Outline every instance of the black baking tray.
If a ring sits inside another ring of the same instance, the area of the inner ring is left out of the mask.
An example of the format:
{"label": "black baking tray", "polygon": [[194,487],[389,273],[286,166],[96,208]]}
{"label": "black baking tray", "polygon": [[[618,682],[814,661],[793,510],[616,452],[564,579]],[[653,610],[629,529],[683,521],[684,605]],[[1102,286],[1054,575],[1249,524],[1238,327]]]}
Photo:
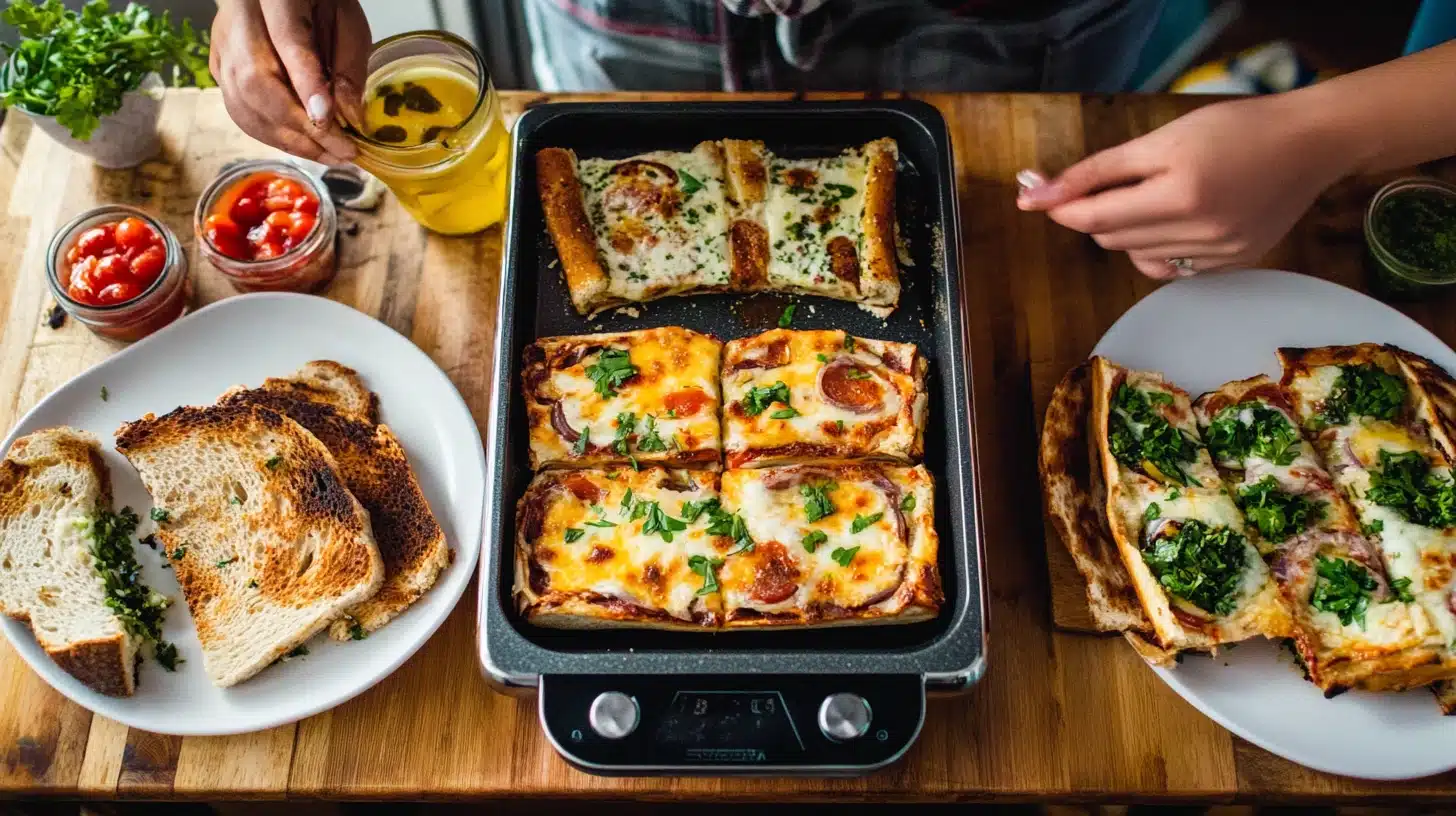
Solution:
{"label": "black baking tray", "polygon": [[[731,673],[830,674],[922,674],[933,686],[962,687],[979,678],[984,666],[984,611],[973,406],[952,150],[944,120],[934,107],[916,100],[863,102],[707,103],[572,103],[543,105],[527,111],[515,125],[511,201],[502,270],[491,413],[486,431],[488,462],[484,556],[481,560],[479,607],[481,659],[488,676],[503,686],[534,686],[542,674],[708,674]],[[679,325],[727,340],[772,328],[788,302],[798,303],[793,329],[836,328],[864,337],[916,343],[930,361],[930,405],[925,464],[937,480],[935,509],[946,603],[936,620],[909,625],[711,632],[667,632],[651,630],[565,631],[532,626],[518,617],[511,598],[516,502],[529,482],[526,410],[518,382],[523,348],[537,337]],[[612,310],[588,320],[571,307],[555,247],[547,235],[537,193],[534,154],[546,146],[571,148],[581,157],[624,157],[656,149],[688,150],[699,141],[722,138],[761,139],[778,155],[823,156],[887,135],[898,142],[897,216],[913,265],[901,268],[901,307],[889,319],[876,318],[853,304],[814,296],[704,295],[660,300],[636,306],[639,317]]]}

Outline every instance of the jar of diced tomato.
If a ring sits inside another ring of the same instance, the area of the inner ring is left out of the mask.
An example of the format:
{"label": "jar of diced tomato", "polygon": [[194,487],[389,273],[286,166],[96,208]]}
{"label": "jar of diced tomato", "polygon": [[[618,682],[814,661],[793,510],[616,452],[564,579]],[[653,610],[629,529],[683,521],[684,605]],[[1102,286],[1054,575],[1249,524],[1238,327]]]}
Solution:
{"label": "jar of diced tomato", "polygon": [[195,213],[195,229],[201,254],[242,291],[279,290],[310,292],[324,287],[336,273],[337,216],[326,187],[317,179],[287,161],[255,160],[230,165],[201,193]]}
{"label": "jar of diced tomato", "polygon": [[137,340],[176,320],[186,309],[189,294],[187,257],[174,233],[165,225],[142,210],[123,205],[105,205],[82,213],[62,227],[53,238],[47,252],[47,281],[58,304],[72,317],[101,336],[128,342]]}

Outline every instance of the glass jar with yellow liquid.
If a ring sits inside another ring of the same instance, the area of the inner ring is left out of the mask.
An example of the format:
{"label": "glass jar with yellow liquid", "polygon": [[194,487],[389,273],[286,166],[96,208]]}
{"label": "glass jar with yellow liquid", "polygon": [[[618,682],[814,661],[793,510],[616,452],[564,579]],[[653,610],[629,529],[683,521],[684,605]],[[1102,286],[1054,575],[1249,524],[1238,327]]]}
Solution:
{"label": "glass jar with yellow liquid", "polygon": [[453,235],[473,233],[501,221],[505,213],[510,145],[497,96],[482,58],[466,41],[443,31],[406,32],[378,42],[372,50],[364,96],[364,122],[346,128],[358,148],[357,164],[384,182],[417,221],[432,231]]}

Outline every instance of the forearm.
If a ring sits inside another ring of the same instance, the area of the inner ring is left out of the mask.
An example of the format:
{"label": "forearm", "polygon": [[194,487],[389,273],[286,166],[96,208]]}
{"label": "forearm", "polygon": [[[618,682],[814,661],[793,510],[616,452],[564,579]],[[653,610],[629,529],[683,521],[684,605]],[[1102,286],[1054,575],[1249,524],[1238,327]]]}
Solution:
{"label": "forearm", "polygon": [[1292,113],[1307,125],[1312,149],[1327,153],[1337,178],[1404,167],[1456,154],[1456,40],[1397,60],[1333,79],[1286,95]]}

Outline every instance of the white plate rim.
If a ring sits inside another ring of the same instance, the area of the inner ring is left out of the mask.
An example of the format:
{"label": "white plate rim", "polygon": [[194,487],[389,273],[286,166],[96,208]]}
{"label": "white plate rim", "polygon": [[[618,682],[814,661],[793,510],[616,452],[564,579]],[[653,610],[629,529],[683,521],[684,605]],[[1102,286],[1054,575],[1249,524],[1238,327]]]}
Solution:
{"label": "white plate rim", "polygon": [[[380,668],[350,685],[346,691],[276,716],[259,717],[255,722],[235,727],[190,727],[184,717],[177,720],[181,725],[159,729],[151,722],[140,722],[126,714],[125,697],[108,698],[119,702],[117,710],[98,711],[63,685],[52,682],[51,673],[65,673],[38,648],[27,624],[0,615],[0,626],[12,648],[45,683],[72,702],[95,714],[147,732],[176,736],[225,736],[253,733],[294,723],[347,703],[394,673],[434,636],[458,606],[473,577],[484,543],[484,496],[480,496],[470,524],[455,532],[454,561],[446,568],[464,577],[447,589],[439,579],[429,592],[445,591],[450,597],[413,639]],[[486,468],[485,454],[475,417],[454,384],[434,360],[408,338],[381,321],[353,307],[322,296],[288,292],[257,292],[230,295],[193,311],[164,328],[113,353],[51,390],[15,422],[0,445],[0,457],[6,454],[17,438],[41,427],[30,428],[31,421],[66,387],[99,369],[151,345],[162,342],[176,329],[205,315],[263,301],[307,301],[311,309],[334,310],[349,320],[369,320],[402,342],[420,360],[422,369],[440,380],[454,399],[453,406],[469,418],[470,435],[466,442],[483,485]],[[16,640],[18,636],[33,638],[28,646]]]}
{"label": "white plate rim", "polygon": [[[1162,668],[1149,664],[1149,668],[1184,700],[1200,712],[1233,734],[1271,753],[1313,770],[1342,776],[1378,781],[1399,781],[1424,778],[1456,769],[1456,754],[1424,766],[1414,767],[1407,771],[1373,771],[1332,762],[1281,742],[1279,738],[1241,725],[1188,684],[1177,668]],[[1279,280],[1296,277],[1302,286],[1328,290],[1339,290],[1342,296],[1356,296],[1385,319],[1403,325],[1403,329],[1422,335],[1435,347],[1443,348],[1455,356],[1456,351],[1433,333],[1397,309],[1364,293],[1325,279],[1283,270],[1258,268],[1234,270],[1216,273],[1207,277]],[[1180,281],[1161,287],[1140,300],[1120,316],[1097,341],[1091,354],[1102,354],[1108,338],[1138,318],[1133,314],[1142,309],[1156,308],[1163,299],[1182,296],[1186,290]],[[1439,720],[1443,717],[1431,699],[1431,717]],[[1316,687],[1309,685],[1310,694],[1321,694]],[[1426,690],[1412,690],[1406,694],[1424,694]]]}

